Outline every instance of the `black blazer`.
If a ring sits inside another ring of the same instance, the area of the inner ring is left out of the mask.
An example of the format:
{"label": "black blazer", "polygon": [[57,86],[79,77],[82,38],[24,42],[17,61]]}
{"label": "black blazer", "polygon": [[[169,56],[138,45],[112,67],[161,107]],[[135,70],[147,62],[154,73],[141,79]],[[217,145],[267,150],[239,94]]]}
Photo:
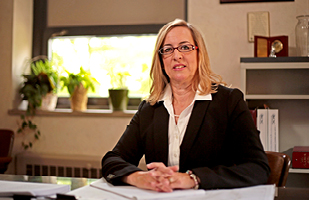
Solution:
{"label": "black blazer", "polygon": [[[204,189],[223,188],[231,188],[249,186],[266,183],[270,172],[267,158],[260,141],[258,132],[256,128],[248,108],[243,98],[243,94],[237,89],[232,89],[219,85],[217,93],[212,94],[212,101],[207,101],[196,100],[187,127],[184,138],[180,147],[180,158],[179,171],[184,172],[191,169],[201,180],[200,187]],[[169,115],[162,102],[159,102],[152,106],[144,101],[140,105],[138,110],[127,127],[124,133],[112,151],[107,152],[102,161],[102,175],[108,181],[114,184],[123,184],[120,178],[141,169],[136,167],[139,163],[141,157],[145,154],[146,163],[157,162],[163,162],[167,167],[168,155],[168,127]]]}

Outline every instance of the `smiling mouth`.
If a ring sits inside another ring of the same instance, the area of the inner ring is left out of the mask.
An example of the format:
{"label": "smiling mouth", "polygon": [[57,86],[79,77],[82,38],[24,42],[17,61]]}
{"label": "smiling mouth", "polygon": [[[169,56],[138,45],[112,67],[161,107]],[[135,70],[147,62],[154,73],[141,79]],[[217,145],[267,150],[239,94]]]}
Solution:
{"label": "smiling mouth", "polygon": [[187,67],[183,65],[179,65],[172,68],[175,69],[179,69]]}

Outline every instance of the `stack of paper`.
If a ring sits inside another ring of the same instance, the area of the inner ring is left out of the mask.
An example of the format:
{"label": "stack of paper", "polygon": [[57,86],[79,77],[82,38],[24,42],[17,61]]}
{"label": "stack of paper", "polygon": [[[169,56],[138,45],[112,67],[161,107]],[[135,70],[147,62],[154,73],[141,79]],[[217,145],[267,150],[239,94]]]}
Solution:
{"label": "stack of paper", "polygon": [[65,193],[70,191],[70,186],[68,185],[61,185],[46,183],[36,183],[26,182],[6,181],[0,181],[0,197],[10,197],[14,195],[25,195],[38,196],[36,197],[43,196],[50,196],[54,195],[58,193]]}
{"label": "stack of paper", "polygon": [[132,199],[159,199],[181,197],[200,195],[205,195],[205,190],[196,190],[192,189],[188,190],[176,190],[170,193],[152,191],[150,190],[141,189],[136,187],[130,186],[113,186],[112,184],[108,183],[103,179],[94,182],[90,184],[90,186],[108,192],[116,194],[125,198]]}
{"label": "stack of paper", "polygon": [[160,200],[223,200],[227,199],[248,200],[273,200],[275,192],[275,185],[262,185],[250,187],[231,189],[207,190],[174,190],[173,192],[169,193],[158,192],[149,190],[140,189],[133,186],[114,186],[106,182],[107,181],[103,178],[87,186],[82,187],[68,193],[68,194],[78,196],[80,200],[125,200],[129,199],[136,200],[148,200],[153,199]]}

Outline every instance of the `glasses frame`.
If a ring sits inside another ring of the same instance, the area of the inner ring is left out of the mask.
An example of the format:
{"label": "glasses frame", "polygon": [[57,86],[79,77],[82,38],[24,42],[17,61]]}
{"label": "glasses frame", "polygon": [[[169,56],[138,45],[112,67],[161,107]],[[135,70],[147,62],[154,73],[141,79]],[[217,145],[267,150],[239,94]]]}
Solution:
{"label": "glasses frame", "polygon": [[[162,53],[162,51],[165,47],[160,48],[158,51],[159,54],[164,55],[169,55],[175,52],[173,51],[176,49],[180,52],[189,52],[195,50],[199,49],[197,48],[199,47],[191,44],[184,44],[182,45],[181,45],[177,47],[170,46],[172,49],[173,50],[169,53]],[[183,50],[179,47],[183,47],[184,46],[190,46],[193,48],[189,50]]]}

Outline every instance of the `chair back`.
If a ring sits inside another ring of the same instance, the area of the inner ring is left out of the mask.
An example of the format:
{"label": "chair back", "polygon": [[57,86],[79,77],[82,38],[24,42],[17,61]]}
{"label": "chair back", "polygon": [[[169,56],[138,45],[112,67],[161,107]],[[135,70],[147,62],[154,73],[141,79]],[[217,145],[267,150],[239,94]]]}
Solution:
{"label": "chair back", "polygon": [[13,146],[14,136],[14,132],[11,130],[4,129],[0,129],[0,157],[9,157],[11,155],[11,151]]}
{"label": "chair back", "polygon": [[266,151],[266,153],[271,171],[267,184],[276,184],[277,187],[284,187],[286,183],[288,175],[291,162],[291,161],[290,157],[286,154],[278,152],[268,151]]}

